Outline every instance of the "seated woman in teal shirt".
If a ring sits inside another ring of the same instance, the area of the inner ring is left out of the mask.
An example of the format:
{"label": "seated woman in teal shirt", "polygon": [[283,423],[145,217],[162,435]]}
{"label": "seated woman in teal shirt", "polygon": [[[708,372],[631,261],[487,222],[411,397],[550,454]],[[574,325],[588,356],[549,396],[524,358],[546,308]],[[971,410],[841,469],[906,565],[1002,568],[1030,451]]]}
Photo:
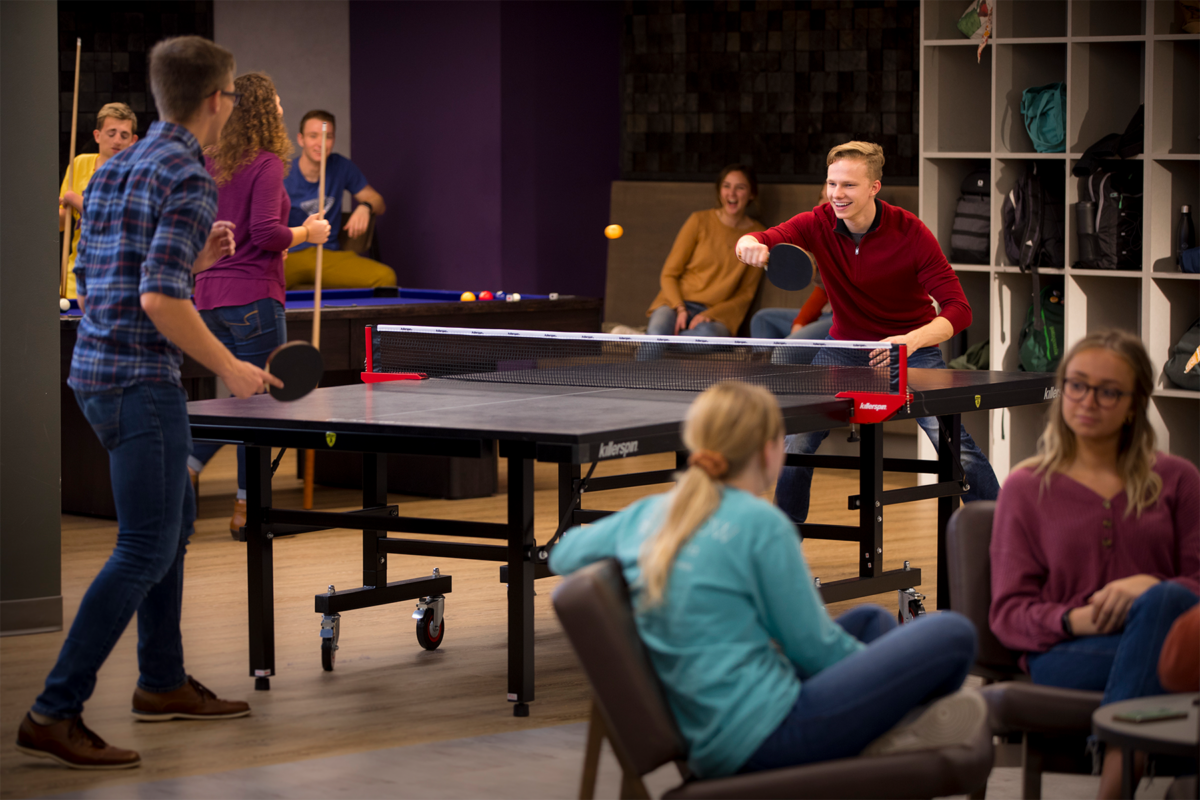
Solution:
{"label": "seated woman in teal shirt", "polygon": [[[894,615],[877,606],[860,606],[833,621],[825,610],[803,556],[797,530],[782,511],[759,497],[773,486],[784,459],[783,421],[776,401],[766,389],[729,381],[704,391],[689,410],[683,436],[692,456],[674,491],[644,499],[588,527],[569,530],[552,552],[550,566],[563,575],[602,559],[618,558],[630,588],[638,629],[689,749],[690,768],[700,777],[712,777],[853,756],[934,747],[965,740],[986,721],[986,707],[977,692],[958,691],[974,658],[976,639],[972,623],[952,612],[930,615],[897,629]],[[936,700],[929,708],[904,720],[915,708]]]}

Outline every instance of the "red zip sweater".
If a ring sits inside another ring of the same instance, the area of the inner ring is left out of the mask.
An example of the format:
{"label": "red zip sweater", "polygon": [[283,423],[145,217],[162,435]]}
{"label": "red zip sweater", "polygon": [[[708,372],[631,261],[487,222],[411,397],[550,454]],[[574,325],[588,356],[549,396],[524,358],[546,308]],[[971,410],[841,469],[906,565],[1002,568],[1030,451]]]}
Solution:
{"label": "red zip sweater", "polygon": [[971,324],[971,311],[957,277],[932,233],[915,215],[877,199],[875,221],[857,246],[844,222],[837,219],[831,204],[819,206],[768,230],[749,234],[769,248],[784,242],[797,245],[814,254],[833,312],[833,339],[878,341],[890,336],[904,335],[930,322],[938,315],[929,299],[935,299],[956,334]]}

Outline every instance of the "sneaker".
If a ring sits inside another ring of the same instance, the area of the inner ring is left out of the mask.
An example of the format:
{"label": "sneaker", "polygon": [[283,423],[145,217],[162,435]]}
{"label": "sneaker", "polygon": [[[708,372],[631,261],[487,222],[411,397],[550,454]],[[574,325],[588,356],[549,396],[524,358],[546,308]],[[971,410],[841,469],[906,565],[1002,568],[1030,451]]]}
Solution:
{"label": "sneaker", "polygon": [[977,690],[967,688],[941,698],[921,710],[914,719],[907,718],[870,744],[863,752],[863,756],[880,756],[890,754],[932,749],[969,742],[983,725],[987,725],[988,713],[986,702]]}
{"label": "sneaker", "polygon": [[243,499],[235,500],[233,513],[230,522],[230,531],[233,538],[240,541],[244,540],[241,530],[245,525],[247,517],[247,502]]}
{"label": "sneaker", "polygon": [[70,768],[92,770],[112,770],[138,767],[142,760],[137,752],[108,745],[103,739],[86,727],[80,716],[59,721],[46,725],[38,724],[28,713],[19,726],[17,741],[17,750],[31,756],[50,759]]}
{"label": "sneaker", "polygon": [[250,708],[247,702],[222,700],[189,675],[186,684],[178,689],[170,692],[150,692],[137,687],[132,700],[132,714],[138,720],[148,722],[167,721],[177,719],[207,720],[212,719],[231,719],[249,715]]}

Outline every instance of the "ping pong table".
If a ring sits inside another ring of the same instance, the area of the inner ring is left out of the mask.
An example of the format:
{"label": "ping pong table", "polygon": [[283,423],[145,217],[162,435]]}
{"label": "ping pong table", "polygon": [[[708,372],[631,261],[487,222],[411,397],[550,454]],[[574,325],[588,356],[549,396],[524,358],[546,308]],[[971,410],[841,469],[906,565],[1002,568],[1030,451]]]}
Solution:
{"label": "ping pong table", "polygon": [[[322,615],[322,647],[330,670],[343,611],[418,599],[418,637],[426,648],[440,644],[442,603],[452,588],[452,576],[442,574],[391,581],[388,555],[413,555],[497,561],[507,585],[508,695],[516,716],[526,716],[534,696],[534,579],[548,575],[549,542],[534,541],[534,461],[558,464],[559,531],[612,512],[580,508],[584,492],[671,482],[674,470],[591,478],[582,474],[582,465],[637,455],[676,452],[678,465],[686,463],[680,428],[695,392],[470,382],[442,378],[321,388],[299,401],[284,405],[265,395],[189,402],[193,437],[246,445],[249,666],[257,689],[268,690],[275,671],[272,543],[276,535],[340,528],[363,530],[363,587],[316,595],[315,610]],[[860,542],[859,577],[821,585],[826,603],[920,585],[921,569],[882,570],[884,506],[938,497],[938,605],[949,605],[944,552],[945,526],[964,489],[959,450],[960,416],[963,412],[1044,403],[1054,395],[1052,374],[910,369],[907,374],[911,400],[891,418],[938,416],[942,438],[936,459],[884,459],[881,424],[861,424],[859,456],[789,455],[788,465],[858,470],[860,494],[850,498],[850,508],[859,510],[858,526],[804,524],[800,533],[807,537]],[[395,453],[484,457],[495,441],[507,466],[507,522],[497,523],[401,517],[386,496],[386,454]],[[271,494],[271,447],[348,451],[362,453],[362,509],[351,513],[276,509]],[[787,433],[835,428],[854,422],[853,400],[821,395],[779,395]],[[884,491],[883,471],[936,474],[934,484]],[[444,536],[480,539],[480,543],[448,542]],[[392,537],[390,533],[418,534],[424,538]]]}

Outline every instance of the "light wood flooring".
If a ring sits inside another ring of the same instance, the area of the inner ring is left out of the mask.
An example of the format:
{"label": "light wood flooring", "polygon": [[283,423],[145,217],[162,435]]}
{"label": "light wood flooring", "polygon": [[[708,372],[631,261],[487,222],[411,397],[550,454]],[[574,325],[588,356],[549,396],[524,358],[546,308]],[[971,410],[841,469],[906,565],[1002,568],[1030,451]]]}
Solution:
{"label": "light wood flooring", "polygon": [[[504,697],[506,680],[505,595],[497,564],[397,556],[391,560],[391,578],[416,577],[437,567],[454,577],[454,591],[446,600],[446,640],[438,651],[426,652],[416,643],[410,603],[343,614],[337,669],[331,673],[321,671],[317,616],[311,598],[331,584],[348,588],[360,585],[360,534],[333,530],[278,540],[275,544],[277,673],[270,692],[255,692],[247,674],[244,545],[231,540],[227,526],[235,488],[234,449],[224,448],[202,476],[198,521],[188,556],[183,625],[188,671],[223,696],[248,699],[254,708],[250,718],[221,722],[135,723],[128,712],[136,675],[136,631],[132,624],[105,665],[83,716],[88,725],[114,744],[139,750],[144,760],[140,769],[106,773],[70,771],[20,754],[13,748],[18,724],[39,691],[65,637],[63,632],[0,639],[0,798],[28,797],[199,775],[579,722],[587,716],[588,688],[553,613],[549,596],[558,578],[539,581],[536,603],[536,695],[529,718],[515,719]],[[63,607],[69,627],[83,593],[115,544],[116,524],[110,521],[63,516]],[[935,607],[935,500],[889,508],[885,516],[885,569],[899,568],[906,559],[924,570],[928,609]],[[447,501],[392,495],[403,515],[505,521],[502,470],[501,494],[491,498]],[[852,523],[856,515],[846,510],[846,495],[858,491],[853,473],[820,470],[813,485],[812,522]],[[856,574],[855,544],[809,541],[803,545],[814,574],[828,581]],[[537,539],[544,542],[556,527],[555,469],[537,466]],[[289,452],[275,479],[275,502],[282,507],[299,507],[301,490]],[[672,467],[674,457],[666,454],[606,463],[596,474]],[[587,496],[587,507],[619,508],[654,490],[628,489]],[[354,506],[357,491],[317,488],[316,507],[329,510]],[[895,608],[892,594],[830,606],[833,614],[870,600]],[[913,476],[887,474],[887,489],[913,484]]]}

